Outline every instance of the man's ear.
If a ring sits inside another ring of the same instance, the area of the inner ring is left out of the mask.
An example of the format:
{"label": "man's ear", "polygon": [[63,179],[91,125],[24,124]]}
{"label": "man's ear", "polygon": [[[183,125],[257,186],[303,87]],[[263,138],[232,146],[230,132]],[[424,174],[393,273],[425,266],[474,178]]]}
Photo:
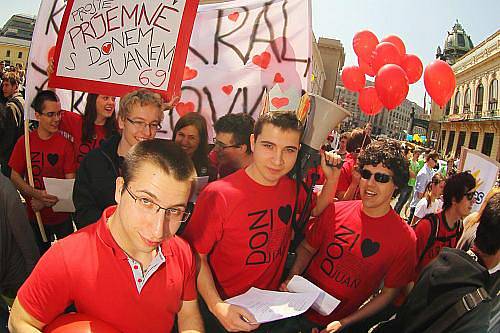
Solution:
{"label": "man's ear", "polygon": [[117,117],[117,120],[119,129],[123,131],[124,127],[124,121],[121,117]]}
{"label": "man's ear", "polygon": [[250,136],[250,142],[252,154],[254,152],[255,148],[255,137],[253,133]]}
{"label": "man's ear", "polygon": [[116,179],[115,190],[115,202],[116,200],[117,204],[120,204],[121,199],[123,190],[124,190],[124,181],[123,177],[119,177]]}

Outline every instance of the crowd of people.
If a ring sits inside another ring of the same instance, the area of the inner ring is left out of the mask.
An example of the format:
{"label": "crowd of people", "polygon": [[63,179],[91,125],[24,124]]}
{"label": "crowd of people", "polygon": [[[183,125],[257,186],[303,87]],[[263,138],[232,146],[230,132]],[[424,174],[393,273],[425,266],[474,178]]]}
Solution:
{"label": "crowd of people", "polygon": [[[411,150],[396,141],[373,139],[370,126],[341,133],[338,146],[332,147],[326,137],[320,166],[297,180],[288,176],[297,163],[304,126],[293,112],[262,112],[256,120],[244,113],[227,114],[215,121],[213,142],[209,142],[209,124],[198,112],[184,115],[176,123],[170,141],[155,138],[162,125],[164,111],[174,108],[177,98],[166,104],[158,94],[143,88],[121,96],[117,111],[115,97],[88,93],[84,115],[62,110],[56,91],[40,90],[33,101],[37,127],[25,132],[23,115],[24,101],[19,91],[21,82],[17,72],[7,72],[2,77],[3,99],[0,105],[0,165],[0,258],[1,330],[8,328],[13,332],[37,332],[65,312],[76,311],[104,321],[122,332],[369,332],[499,332],[498,272],[500,267],[500,194],[497,186],[486,197],[479,212],[471,214],[478,183],[469,172],[456,172],[453,161],[442,171],[437,166],[439,153]],[[249,310],[224,301],[254,288],[287,291],[287,283],[295,275],[303,276],[339,300],[341,304],[328,316],[311,309],[304,315],[260,325]],[[54,212],[58,198],[46,192],[43,178],[75,179],[72,195],[76,213]],[[208,183],[193,204],[189,199],[196,177],[208,177]],[[308,199],[307,183],[313,173],[322,189]],[[40,217],[48,240],[43,241],[37,222]],[[297,219],[306,215],[306,227],[297,228]]]}

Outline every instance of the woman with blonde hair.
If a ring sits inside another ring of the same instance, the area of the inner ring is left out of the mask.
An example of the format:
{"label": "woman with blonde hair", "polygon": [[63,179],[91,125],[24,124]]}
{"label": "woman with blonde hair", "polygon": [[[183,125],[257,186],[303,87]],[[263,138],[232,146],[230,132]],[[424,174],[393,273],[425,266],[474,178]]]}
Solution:
{"label": "woman with blonde hair", "polygon": [[464,251],[468,251],[474,243],[475,238],[481,215],[485,208],[488,201],[490,201],[492,197],[499,193],[500,193],[500,187],[496,186],[489,191],[484,200],[478,212],[474,212],[465,218],[463,222],[464,226],[464,230],[462,235],[460,239],[457,244],[456,248],[460,249]]}
{"label": "woman with blonde hair", "polygon": [[445,178],[441,173],[436,173],[431,180],[427,185],[425,190],[424,195],[417,204],[411,225],[413,225],[419,220],[429,214],[433,214],[438,212],[442,207],[442,202],[441,198],[445,184]]}

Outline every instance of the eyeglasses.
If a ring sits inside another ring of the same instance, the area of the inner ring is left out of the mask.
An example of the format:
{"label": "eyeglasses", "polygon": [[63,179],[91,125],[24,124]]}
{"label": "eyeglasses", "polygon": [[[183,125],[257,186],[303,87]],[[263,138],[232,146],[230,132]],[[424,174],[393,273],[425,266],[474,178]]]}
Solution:
{"label": "eyeglasses", "polygon": [[468,200],[470,201],[473,200],[476,194],[476,191],[473,191],[465,193],[465,195],[464,195],[467,199]]}
{"label": "eyeglasses", "polygon": [[169,220],[171,222],[180,222],[182,223],[187,221],[191,213],[179,209],[173,208],[164,208],[157,204],[151,201],[150,199],[142,197],[138,197],[132,193],[125,184],[125,188],[129,194],[134,200],[134,202],[140,206],[143,211],[149,214],[153,215],[157,214],[161,210],[165,210],[165,215]]}
{"label": "eyeglasses", "polygon": [[388,183],[393,177],[389,175],[383,173],[379,173],[379,172],[373,174],[372,172],[366,169],[362,169],[360,172],[363,179],[368,180],[370,179],[372,175],[374,175],[375,181],[381,183]]}
{"label": "eyeglasses", "polygon": [[220,141],[218,141],[215,137],[213,140],[214,146],[215,144],[214,148],[223,149],[234,148],[238,148],[242,145],[227,145]]}
{"label": "eyeglasses", "polygon": [[156,122],[149,123],[142,121],[133,120],[127,117],[126,120],[132,124],[134,126],[139,129],[144,130],[148,128],[148,129],[153,130],[160,130],[162,127],[160,123]]}
{"label": "eyeglasses", "polygon": [[57,111],[59,112],[51,112],[41,113],[41,115],[44,115],[49,118],[57,117],[60,118],[62,114],[62,111]]}

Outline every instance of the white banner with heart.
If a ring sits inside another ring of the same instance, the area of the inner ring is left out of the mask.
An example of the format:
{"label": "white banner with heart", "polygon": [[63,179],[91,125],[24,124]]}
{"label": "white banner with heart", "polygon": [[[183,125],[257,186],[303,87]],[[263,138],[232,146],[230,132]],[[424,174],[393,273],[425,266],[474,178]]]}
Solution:
{"label": "white banner with heart", "polygon": [[[190,44],[187,62],[184,70],[181,100],[174,112],[168,112],[164,126],[170,134],[178,117],[188,112],[201,112],[211,125],[220,117],[228,113],[246,112],[257,118],[260,111],[261,100],[265,89],[270,89],[277,83],[285,93],[290,90],[308,90],[312,65],[312,49],[311,5],[309,0],[237,0],[228,2],[199,6]],[[28,69],[26,93],[28,118],[33,119],[33,111],[28,107],[38,89],[46,87],[48,58],[55,44],[66,2],[62,0],[42,0],[36,24],[31,47]],[[62,109],[82,112],[84,108],[84,101],[82,93],[56,89],[62,101]],[[275,100],[281,108],[286,106],[286,95]]]}

